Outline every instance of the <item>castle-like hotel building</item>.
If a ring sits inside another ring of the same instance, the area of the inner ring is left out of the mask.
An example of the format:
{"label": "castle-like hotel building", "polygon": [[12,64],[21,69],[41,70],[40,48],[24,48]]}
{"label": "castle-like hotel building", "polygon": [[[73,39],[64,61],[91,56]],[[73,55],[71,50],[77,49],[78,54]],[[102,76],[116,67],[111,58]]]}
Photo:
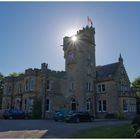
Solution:
{"label": "castle-like hotel building", "polygon": [[37,97],[42,100],[42,118],[51,118],[55,111],[61,110],[86,111],[90,112],[92,114],[97,118],[104,118],[108,114],[114,114],[118,112],[124,112],[126,117],[131,117],[135,116],[136,112],[136,102],[135,93],[131,88],[129,79],[123,63],[123,59],[120,54],[117,62],[101,66],[96,66],[95,51],[95,28],[87,26],[76,33],[77,41],[72,41],[72,37],[64,37],[63,42],[63,47],[65,62],[65,71],[59,72],[48,69],[48,65],[45,63],[41,64],[41,69],[26,69],[24,74],[22,74],[17,77],[13,77],[11,76],[5,77],[4,84],[4,92],[2,102],[2,109],[12,108],[16,108],[21,109],[25,111],[32,111],[33,107],[34,99]]}

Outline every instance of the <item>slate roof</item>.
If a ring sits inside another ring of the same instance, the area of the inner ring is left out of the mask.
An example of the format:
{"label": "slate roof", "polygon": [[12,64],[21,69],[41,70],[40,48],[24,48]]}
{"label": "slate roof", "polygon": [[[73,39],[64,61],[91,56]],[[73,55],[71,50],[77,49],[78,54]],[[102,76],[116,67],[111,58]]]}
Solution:
{"label": "slate roof", "polygon": [[119,62],[115,62],[117,63],[114,63],[102,66],[96,66],[96,76],[98,81],[103,80],[108,80],[113,78],[115,74],[119,64]]}

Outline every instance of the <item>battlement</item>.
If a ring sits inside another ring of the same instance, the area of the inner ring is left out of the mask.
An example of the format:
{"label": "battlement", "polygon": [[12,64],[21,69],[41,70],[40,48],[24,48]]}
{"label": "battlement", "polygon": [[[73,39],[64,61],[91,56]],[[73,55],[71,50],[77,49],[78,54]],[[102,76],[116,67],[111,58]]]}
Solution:
{"label": "battlement", "polygon": [[47,71],[49,76],[54,76],[60,78],[64,78],[66,74],[66,72],[62,71],[56,71],[48,69],[48,71]]}
{"label": "battlement", "polygon": [[95,33],[95,27],[94,29],[91,25],[91,27],[88,26],[84,27],[82,28],[84,29],[77,31],[77,35],[84,34],[90,34]]}
{"label": "battlement", "polygon": [[36,75],[41,71],[39,69],[35,68],[34,69],[30,68],[25,70],[25,75]]}
{"label": "battlement", "polygon": [[72,42],[72,38],[71,40],[72,36],[71,37],[65,36],[63,39],[63,50],[65,51],[69,45],[71,46],[73,44],[77,44],[75,43],[79,44],[79,42],[85,42],[89,44],[89,43],[95,46],[95,36],[94,38],[95,31],[95,27],[94,29],[91,25],[91,27],[88,26],[84,27],[83,28],[83,29],[76,32],[78,33],[74,36],[77,36],[78,40],[77,38],[77,42],[73,43]]}

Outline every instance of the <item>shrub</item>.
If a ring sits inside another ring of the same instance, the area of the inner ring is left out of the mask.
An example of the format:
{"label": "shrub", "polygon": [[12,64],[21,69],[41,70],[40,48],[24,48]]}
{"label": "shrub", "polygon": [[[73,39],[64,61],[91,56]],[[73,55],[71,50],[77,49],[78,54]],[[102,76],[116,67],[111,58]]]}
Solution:
{"label": "shrub", "polygon": [[136,139],[137,138],[140,138],[140,129],[138,129],[135,134]]}
{"label": "shrub", "polygon": [[133,119],[132,124],[131,122],[133,129],[134,127],[135,133],[140,127],[140,116],[137,116]]}
{"label": "shrub", "polygon": [[116,114],[116,118],[120,120],[125,118],[125,116],[124,112],[117,112]]}

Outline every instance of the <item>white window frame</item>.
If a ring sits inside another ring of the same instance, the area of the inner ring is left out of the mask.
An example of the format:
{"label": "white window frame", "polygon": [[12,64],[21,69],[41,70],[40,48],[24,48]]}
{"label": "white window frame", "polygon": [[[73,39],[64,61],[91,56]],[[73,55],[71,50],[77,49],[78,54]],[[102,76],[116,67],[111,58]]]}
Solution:
{"label": "white window frame", "polygon": [[[48,79],[47,82],[47,88],[46,86],[47,90],[47,91],[51,91],[52,89],[53,80]],[[48,84],[48,82],[49,82],[49,83]]]}
{"label": "white window frame", "polygon": [[[47,98],[45,102],[47,102],[47,99],[49,102],[49,103],[45,103],[45,109],[46,112],[50,112],[50,105],[51,107],[50,99],[48,99]],[[47,107],[47,106],[48,106],[49,107]],[[48,108],[48,111],[47,109]]]}
{"label": "white window frame", "polygon": [[[123,101],[123,112],[128,112],[128,104],[126,99],[123,99],[122,103]],[[126,109],[124,109],[124,100],[126,103]]]}
{"label": "white window frame", "polygon": [[[106,84],[97,84],[96,89],[97,93],[105,93],[106,91]],[[104,85],[104,89],[103,91],[103,87]]]}
{"label": "white window frame", "polygon": [[89,100],[87,100],[86,107],[86,111],[90,112],[91,110],[91,101]]}
{"label": "white window frame", "polygon": [[35,89],[35,79],[31,79],[30,82],[29,86],[30,90],[30,91],[34,91]]}
{"label": "white window frame", "polygon": [[91,82],[87,82],[86,85],[86,90],[89,92],[93,91],[92,90],[92,83]]}
{"label": "white window frame", "polygon": [[[104,100],[102,102],[102,112],[106,112],[107,110],[107,104],[106,100]],[[104,110],[104,106],[103,102],[105,101],[105,104],[106,110]]]}
{"label": "white window frame", "polygon": [[[98,100],[97,103],[97,111],[100,112],[107,112],[107,101],[105,100]],[[106,101],[105,107],[106,105],[106,110],[104,110],[104,106],[103,101]],[[101,110],[99,110],[99,107],[101,107]],[[100,102],[100,103],[99,104],[99,102]]]}
{"label": "white window frame", "polygon": [[[99,100],[97,102],[97,110],[98,112],[102,112],[102,102],[103,101]],[[98,109],[101,107],[101,110]],[[100,103],[99,104],[99,102],[100,102]]]}

